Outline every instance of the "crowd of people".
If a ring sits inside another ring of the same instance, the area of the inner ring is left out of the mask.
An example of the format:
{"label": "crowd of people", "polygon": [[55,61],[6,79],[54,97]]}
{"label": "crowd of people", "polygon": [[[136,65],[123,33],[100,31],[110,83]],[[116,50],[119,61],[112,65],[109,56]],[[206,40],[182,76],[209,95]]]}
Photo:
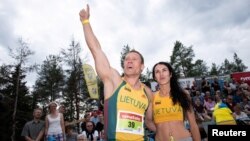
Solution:
{"label": "crowd of people", "polygon": [[[250,89],[248,84],[243,81],[240,84],[233,79],[228,80],[224,80],[223,84],[220,85],[216,76],[213,81],[209,81],[205,78],[202,78],[202,81],[199,87],[195,82],[191,88],[186,88],[190,93],[192,98],[197,120],[201,121],[205,121],[214,120],[218,124],[238,124],[235,122],[245,121],[249,121],[250,111]],[[248,124],[248,122],[245,123]]]}
{"label": "crowd of people", "polygon": [[[123,64],[123,76],[121,76],[115,68],[111,67],[110,63],[102,49],[98,40],[92,30],[89,19],[90,15],[90,10],[88,4],[86,9],[82,9],[79,14],[82,23],[85,40],[90,51],[94,59],[97,73],[104,85],[104,109],[102,113],[95,110],[85,114],[84,119],[81,124],[81,132],[77,133],[70,123],[64,121],[63,114],[66,110],[62,107],[58,108],[57,102],[51,102],[48,107],[50,112],[46,115],[45,122],[41,120],[42,111],[39,109],[34,109],[34,119],[25,125],[22,134],[27,141],[37,141],[42,140],[43,136],[48,141],[95,141],[110,140],[133,141],[151,140],[162,141],[170,140],[187,141],[199,141],[202,139],[199,127],[197,123],[200,121],[213,120],[218,124],[236,124],[239,119],[247,118],[250,113],[250,106],[249,101],[250,93],[249,86],[245,84],[240,85],[233,81],[230,83],[225,82],[224,88],[220,87],[216,78],[211,84],[203,77],[200,87],[194,82],[191,88],[182,88],[179,83],[176,75],[171,65],[166,62],[159,62],[154,65],[152,70],[153,78],[159,85],[157,92],[152,92],[150,88],[144,84],[139,79],[144,68],[144,58],[138,51],[134,50],[129,51],[125,56]],[[154,132],[154,136],[149,138],[146,130]],[[188,128],[184,123],[188,122]]]}
{"label": "crowd of people", "polygon": [[40,141],[44,140],[49,141],[103,141],[104,139],[104,122],[103,113],[94,109],[92,112],[86,112],[86,113],[83,120],[81,120],[80,125],[80,130],[79,134],[76,130],[76,126],[78,125],[74,122],[70,122],[64,121],[64,116],[62,115],[66,112],[64,105],[60,105],[58,109],[58,103],[54,102],[49,103],[48,107],[49,111],[45,118],[45,121],[41,119],[43,112],[41,108],[38,108],[34,109],[33,114],[33,120],[30,121],[26,123],[21,134],[24,138],[27,141]]}
{"label": "crowd of people", "polygon": [[[145,118],[145,123],[148,127],[147,129],[155,133],[154,139],[159,140],[175,138],[175,140],[187,139],[198,140],[200,139],[193,139],[196,137],[202,139],[199,134],[198,128],[196,122],[213,121],[218,125],[226,125],[249,124],[250,108],[249,94],[250,92],[248,84],[242,82],[241,84],[233,81],[229,83],[225,81],[223,86],[220,86],[215,92],[213,87],[217,81],[209,82],[210,84],[204,84],[207,80],[203,79],[199,87],[195,82],[191,88],[185,88],[185,92],[179,86],[173,69],[167,62],[158,62],[153,68],[153,78],[159,83],[159,90],[152,95],[154,97],[150,108],[148,106],[149,116]],[[85,114],[80,126],[80,133],[76,132],[75,127],[76,126],[64,121],[63,115],[66,111],[63,105],[58,106],[57,102],[52,102],[48,105],[49,113],[45,116],[45,121],[41,120],[43,110],[39,108],[33,110],[33,120],[26,123],[23,129],[22,136],[28,141],[37,141],[45,139],[49,141],[102,141],[105,139],[104,132],[104,115],[103,111],[94,110]],[[185,127],[184,120],[187,120],[190,125],[188,129]],[[207,90],[203,91],[205,85]],[[173,104],[175,100],[177,104]]]}

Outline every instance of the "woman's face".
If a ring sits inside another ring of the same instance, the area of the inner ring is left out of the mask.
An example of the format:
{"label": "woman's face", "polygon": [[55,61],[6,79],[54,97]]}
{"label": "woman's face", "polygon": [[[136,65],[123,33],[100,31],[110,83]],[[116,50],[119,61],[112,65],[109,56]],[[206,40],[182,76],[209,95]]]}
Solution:
{"label": "woman's face", "polygon": [[57,109],[57,105],[53,103],[49,106],[50,110],[51,111],[55,111]]}
{"label": "woman's face", "polygon": [[195,104],[199,106],[201,103],[199,99],[196,99],[195,102]]}
{"label": "woman's face", "polygon": [[88,131],[92,131],[93,129],[93,123],[89,122],[86,123],[86,128]]}
{"label": "woman's face", "polygon": [[169,70],[168,67],[162,64],[158,64],[155,68],[154,72],[155,74],[155,79],[160,85],[169,83],[170,81],[171,75]]}

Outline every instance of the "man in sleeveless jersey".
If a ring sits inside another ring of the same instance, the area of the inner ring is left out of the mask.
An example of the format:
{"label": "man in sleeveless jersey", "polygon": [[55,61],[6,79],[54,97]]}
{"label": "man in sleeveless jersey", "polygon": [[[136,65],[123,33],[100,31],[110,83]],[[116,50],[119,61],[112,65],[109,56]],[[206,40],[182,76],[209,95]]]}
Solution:
{"label": "man in sleeveless jersey", "polygon": [[145,121],[145,117],[147,114],[147,109],[150,105],[151,91],[150,89],[140,82],[139,78],[144,68],[144,60],[141,54],[137,51],[133,50],[126,54],[123,66],[124,66],[124,77],[121,77],[117,70],[111,67],[109,62],[105,54],[102,49],[100,44],[93,32],[91,26],[89,22],[89,8],[88,4],[86,9],[82,9],[79,14],[83,27],[86,42],[90,50],[95,61],[95,65],[98,76],[100,77],[104,84],[104,96],[105,100],[104,105],[104,128],[107,140],[126,140],[137,141],[144,140],[145,134],[145,129],[144,125]]}

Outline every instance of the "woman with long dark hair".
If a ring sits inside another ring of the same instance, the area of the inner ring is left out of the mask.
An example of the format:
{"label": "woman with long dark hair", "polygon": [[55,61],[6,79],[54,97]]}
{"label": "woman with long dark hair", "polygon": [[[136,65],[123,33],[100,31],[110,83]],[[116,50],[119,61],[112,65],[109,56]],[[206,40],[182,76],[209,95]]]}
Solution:
{"label": "woman with long dark hair", "polygon": [[94,122],[90,121],[87,121],[86,124],[86,130],[81,133],[83,134],[80,134],[80,136],[83,135],[87,141],[97,141],[97,139],[99,135],[98,136],[98,132],[99,131],[95,130],[95,126]]}
{"label": "woman with long dark hair", "polygon": [[[186,91],[180,86],[176,75],[172,67],[169,63],[165,62],[160,62],[155,64],[153,68],[153,77],[159,85],[159,90],[154,95],[152,103],[152,110],[156,133],[155,140],[158,141],[174,140],[183,141],[190,141],[195,140],[193,141],[201,140],[198,125],[197,125],[190,97],[187,91]],[[185,118],[189,121],[190,128],[189,130],[185,128],[184,123]]]}

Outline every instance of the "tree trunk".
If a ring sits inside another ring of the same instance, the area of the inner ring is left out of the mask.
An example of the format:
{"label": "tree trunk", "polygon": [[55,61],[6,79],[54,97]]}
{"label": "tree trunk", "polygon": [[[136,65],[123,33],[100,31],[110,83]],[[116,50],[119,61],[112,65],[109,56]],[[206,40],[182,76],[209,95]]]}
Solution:
{"label": "tree trunk", "polygon": [[21,65],[19,63],[17,70],[17,76],[16,89],[16,93],[15,102],[13,115],[12,120],[13,120],[12,131],[11,140],[14,141],[15,141],[15,137],[16,125],[16,116],[17,106],[18,100],[19,90],[19,86],[20,72]]}

